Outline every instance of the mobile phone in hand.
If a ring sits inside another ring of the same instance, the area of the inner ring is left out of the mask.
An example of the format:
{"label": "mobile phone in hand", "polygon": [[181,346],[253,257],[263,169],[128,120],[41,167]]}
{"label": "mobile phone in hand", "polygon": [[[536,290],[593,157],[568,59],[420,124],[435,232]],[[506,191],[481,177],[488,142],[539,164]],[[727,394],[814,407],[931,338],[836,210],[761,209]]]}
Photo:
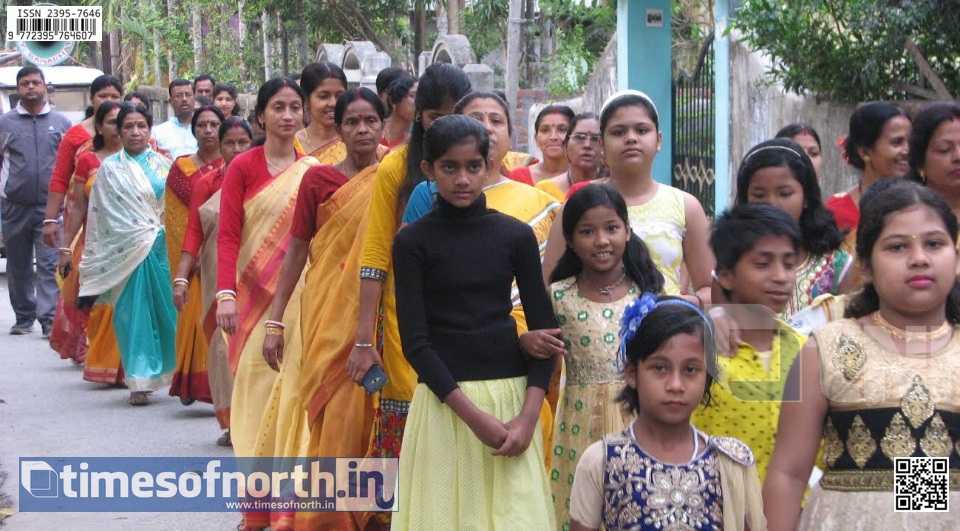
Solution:
{"label": "mobile phone in hand", "polygon": [[362,381],[362,385],[368,394],[372,394],[375,392],[380,390],[388,381],[387,375],[379,365],[373,364],[364,376]]}

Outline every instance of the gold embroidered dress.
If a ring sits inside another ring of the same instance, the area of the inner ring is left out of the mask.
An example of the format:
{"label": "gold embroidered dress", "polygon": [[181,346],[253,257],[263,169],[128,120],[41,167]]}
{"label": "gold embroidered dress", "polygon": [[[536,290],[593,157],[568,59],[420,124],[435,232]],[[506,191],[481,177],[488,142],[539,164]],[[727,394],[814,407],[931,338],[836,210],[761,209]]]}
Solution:
{"label": "gold embroidered dress", "polygon": [[552,284],[550,288],[554,310],[563,334],[565,346],[570,355],[566,358],[566,380],[556,415],[553,453],[550,472],[550,483],[557,520],[562,529],[569,525],[570,494],[580,454],[592,443],[607,433],[615,433],[624,429],[631,418],[615,401],[617,395],[624,387],[624,378],[617,365],[617,353],[620,343],[618,333],[624,308],[639,296],[636,285],[631,286],[629,293],[620,300],[604,303],[591,301],[583,296],[577,285],[577,277],[571,277]]}
{"label": "gold embroidered dress", "polygon": [[[960,330],[956,330],[948,346],[928,356],[908,356],[889,350],[867,334],[858,320],[844,319],[825,325],[812,333],[818,342],[821,371],[821,385],[829,402],[824,429],[823,459],[826,469],[819,488],[812,491],[802,515],[800,529],[836,529],[840,530],[895,529],[953,530],[959,528],[955,509],[960,506],[960,349]],[[895,512],[894,461],[898,457],[945,457],[949,459],[950,513]]]}

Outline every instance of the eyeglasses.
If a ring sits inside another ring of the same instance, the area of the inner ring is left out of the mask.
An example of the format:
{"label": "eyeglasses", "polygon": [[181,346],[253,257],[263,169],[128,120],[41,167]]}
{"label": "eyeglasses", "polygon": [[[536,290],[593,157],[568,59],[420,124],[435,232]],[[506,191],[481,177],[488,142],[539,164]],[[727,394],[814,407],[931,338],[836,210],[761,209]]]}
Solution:
{"label": "eyeglasses", "polygon": [[571,139],[579,143],[586,143],[588,140],[592,143],[599,143],[602,135],[596,134],[576,133],[571,135]]}
{"label": "eyeglasses", "polygon": [[178,100],[185,100],[189,99],[193,97],[193,93],[176,93],[172,95],[171,94],[171,99]]}

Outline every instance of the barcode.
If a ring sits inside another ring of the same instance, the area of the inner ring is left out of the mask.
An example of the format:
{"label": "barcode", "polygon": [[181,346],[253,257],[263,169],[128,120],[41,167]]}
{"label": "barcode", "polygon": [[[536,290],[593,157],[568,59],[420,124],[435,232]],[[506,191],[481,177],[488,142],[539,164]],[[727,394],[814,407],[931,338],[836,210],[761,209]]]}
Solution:
{"label": "barcode", "polygon": [[96,31],[96,27],[97,19],[93,18],[75,19],[57,19],[46,18],[42,19],[23,19],[17,20],[17,25],[16,30],[19,33],[34,32],[92,32]]}
{"label": "barcode", "polygon": [[949,512],[949,460],[945,457],[909,457],[894,459],[895,512]]}

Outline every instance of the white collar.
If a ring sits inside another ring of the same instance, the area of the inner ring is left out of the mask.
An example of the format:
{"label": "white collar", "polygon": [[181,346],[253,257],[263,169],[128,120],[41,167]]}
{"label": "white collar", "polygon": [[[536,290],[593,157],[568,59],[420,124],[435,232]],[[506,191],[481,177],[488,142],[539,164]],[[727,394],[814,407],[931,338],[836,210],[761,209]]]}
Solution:
{"label": "white collar", "polygon": [[[22,106],[22,102],[18,101],[17,105],[15,109],[19,114],[24,115],[30,115],[32,114]],[[38,116],[47,114],[51,112],[52,108],[47,100],[45,101],[44,106],[38,114]]]}

